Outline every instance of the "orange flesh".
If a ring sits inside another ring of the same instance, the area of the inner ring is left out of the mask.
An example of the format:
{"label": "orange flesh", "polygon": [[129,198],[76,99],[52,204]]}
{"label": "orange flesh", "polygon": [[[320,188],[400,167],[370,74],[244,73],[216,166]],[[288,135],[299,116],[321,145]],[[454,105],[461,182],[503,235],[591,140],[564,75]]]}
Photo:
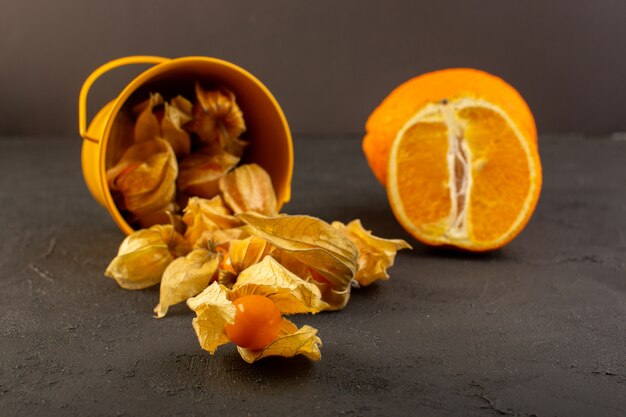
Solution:
{"label": "orange flesh", "polygon": [[396,215],[405,228],[418,239],[430,244],[439,245],[446,244],[472,250],[488,250],[501,246],[514,238],[529,219],[536,204],[541,184],[541,170],[535,142],[521,136],[501,110],[488,103],[477,100],[461,99],[428,104],[414,116],[400,132],[392,151],[390,166],[389,198]]}
{"label": "orange flesh", "polygon": [[488,242],[496,239],[508,230],[513,224],[521,211],[530,188],[531,174],[528,160],[524,156],[522,145],[506,122],[491,110],[483,108],[470,108],[459,111],[459,117],[468,121],[464,136],[472,153],[472,172],[473,184],[468,214],[468,222],[471,226],[471,239],[477,242]]}
{"label": "orange flesh", "polygon": [[[448,146],[446,125],[440,123],[417,123],[406,131],[405,144],[399,151],[397,158],[397,170],[402,173],[403,181],[398,183],[399,192],[405,211],[413,214],[420,222],[426,233],[438,236],[444,234],[447,224],[447,217],[450,211],[450,203],[448,187],[449,176],[446,160],[446,154]],[[417,196],[415,190],[420,190]]]}
{"label": "orange flesh", "polygon": [[225,331],[227,336],[232,342],[241,347],[253,350],[258,350],[264,348],[276,339],[280,331],[282,319],[280,312],[274,303],[269,298],[258,295],[248,295],[237,299],[233,302],[236,308],[236,314],[234,324],[226,324]]}

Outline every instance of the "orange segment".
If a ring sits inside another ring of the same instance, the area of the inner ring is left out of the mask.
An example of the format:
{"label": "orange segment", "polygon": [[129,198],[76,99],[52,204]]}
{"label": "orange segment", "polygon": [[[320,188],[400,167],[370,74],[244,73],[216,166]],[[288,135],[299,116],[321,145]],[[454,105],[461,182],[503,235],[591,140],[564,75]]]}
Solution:
{"label": "orange segment", "polygon": [[400,223],[416,238],[430,245],[450,245],[474,251],[490,250],[502,246],[514,238],[525,226],[536,206],[541,186],[541,168],[534,137],[528,137],[502,108],[482,99],[464,97],[426,104],[399,129],[390,151],[387,188],[391,206]]}
{"label": "orange segment", "polygon": [[474,242],[485,243],[492,242],[506,234],[524,212],[526,200],[534,194],[533,173],[538,170],[539,163],[530,150],[525,150],[523,141],[518,138],[513,130],[502,117],[490,109],[474,107],[460,110],[458,114],[460,119],[467,123],[464,136],[472,155],[472,178],[473,184],[468,210],[468,223],[471,227],[469,236]]}
{"label": "orange segment", "polygon": [[[405,141],[403,146],[399,148],[396,158],[396,169],[403,174],[404,181],[398,182],[398,193],[402,206],[406,212],[414,213],[421,221],[422,228],[426,229],[429,234],[439,235],[444,232],[447,224],[447,217],[450,211],[450,203],[448,187],[448,172],[446,160],[448,145],[446,124],[439,122],[418,122],[408,128],[404,135]],[[415,198],[415,190],[421,190],[419,198]]]}

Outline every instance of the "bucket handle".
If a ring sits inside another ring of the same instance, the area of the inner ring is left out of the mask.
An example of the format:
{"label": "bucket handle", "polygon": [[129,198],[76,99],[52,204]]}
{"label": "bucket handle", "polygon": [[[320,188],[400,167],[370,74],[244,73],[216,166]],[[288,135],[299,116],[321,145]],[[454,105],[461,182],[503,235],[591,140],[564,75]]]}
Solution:
{"label": "bucket handle", "polygon": [[98,143],[98,140],[87,136],[87,97],[92,84],[102,75],[111,70],[122,66],[134,64],[159,64],[170,60],[167,58],[155,56],[129,56],[116,59],[108,62],[99,67],[90,74],[82,85],[79,96],[79,107],[78,111],[79,115],[79,131],[80,135],[83,139]]}

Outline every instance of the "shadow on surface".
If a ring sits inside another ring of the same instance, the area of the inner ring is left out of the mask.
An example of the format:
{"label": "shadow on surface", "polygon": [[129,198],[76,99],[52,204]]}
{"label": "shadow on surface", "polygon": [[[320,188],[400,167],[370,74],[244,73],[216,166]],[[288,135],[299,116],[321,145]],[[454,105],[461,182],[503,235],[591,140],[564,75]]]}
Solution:
{"label": "shadow on surface", "polygon": [[381,295],[381,285],[383,286],[386,284],[383,282],[375,282],[367,286],[363,286],[356,288],[351,288],[351,299],[356,298],[356,299],[371,300],[375,299]]}
{"label": "shadow on surface", "polygon": [[411,243],[415,252],[418,252],[425,256],[446,259],[454,259],[474,261],[483,261],[502,260],[507,259],[507,255],[501,250],[497,250],[485,252],[474,252],[464,251],[449,247],[434,247],[428,246],[417,241],[413,240]]}
{"label": "shadow on surface", "polygon": [[[250,374],[264,377],[273,382],[292,381],[296,377],[301,377],[310,373],[313,368],[313,363],[305,357],[301,356],[297,356],[292,358],[274,357],[269,357],[254,363],[250,367]],[[233,352],[233,355],[238,355],[238,353]]]}

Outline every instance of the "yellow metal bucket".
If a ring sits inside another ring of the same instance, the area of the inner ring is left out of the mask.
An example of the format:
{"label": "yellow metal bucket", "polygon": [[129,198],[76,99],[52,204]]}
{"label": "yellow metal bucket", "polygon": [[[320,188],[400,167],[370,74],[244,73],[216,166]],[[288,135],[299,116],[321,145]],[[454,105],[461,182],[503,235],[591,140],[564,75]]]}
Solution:
{"label": "yellow metal bucket", "polygon": [[[83,139],[82,154],[82,170],[85,181],[92,195],[111,215],[116,223],[124,233],[130,234],[133,230],[115,205],[106,180],[106,169],[111,160],[110,143],[124,121],[123,106],[138,90],[149,92],[151,88],[185,88],[197,81],[228,88],[234,92],[245,117],[251,144],[245,160],[259,164],[270,174],[277,196],[279,208],[290,200],[293,165],[293,151],[291,135],[286,119],[278,103],[270,92],[260,81],[247,71],[229,62],[209,57],[185,57],[173,59],[151,56],[130,56],[111,61],[101,66],[88,76],[83,85],[79,97],[79,132]],[[155,64],[130,82],[117,97],[102,108],[87,127],[87,97],[91,86],[100,76],[113,69],[129,64]]]}

